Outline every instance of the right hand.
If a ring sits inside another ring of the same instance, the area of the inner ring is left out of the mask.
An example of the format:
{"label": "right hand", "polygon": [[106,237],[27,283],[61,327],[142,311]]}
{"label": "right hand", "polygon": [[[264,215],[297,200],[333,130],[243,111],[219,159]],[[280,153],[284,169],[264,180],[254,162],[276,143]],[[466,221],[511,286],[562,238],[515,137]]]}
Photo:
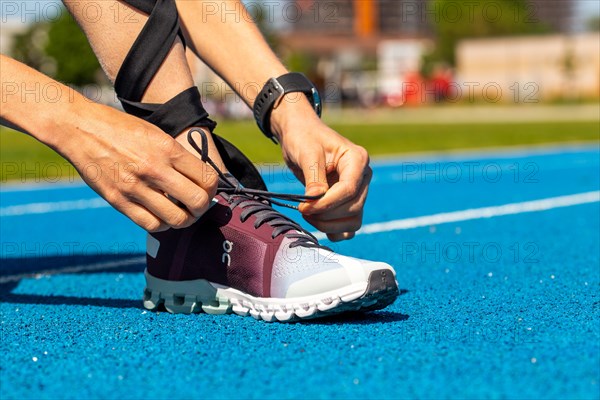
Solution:
{"label": "right hand", "polygon": [[[68,138],[51,144],[73,164],[87,184],[113,206],[145,230],[153,232],[174,228],[185,228],[194,223],[208,208],[216,192],[218,179],[214,171],[170,136],[152,124],[109,107],[95,104],[91,111],[79,116],[78,122],[68,134]],[[179,207],[174,200],[179,200]]]}

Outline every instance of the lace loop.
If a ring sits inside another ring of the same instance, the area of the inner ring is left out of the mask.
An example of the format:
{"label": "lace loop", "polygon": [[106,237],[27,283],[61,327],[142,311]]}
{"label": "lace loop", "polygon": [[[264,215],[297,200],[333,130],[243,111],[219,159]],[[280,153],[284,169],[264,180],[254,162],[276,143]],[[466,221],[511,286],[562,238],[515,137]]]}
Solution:
{"label": "lace loop", "polygon": [[[219,186],[219,192],[228,202],[232,208],[239,207],[243,210],[240,215],[241,222],[245,222],[250,216],[254,215],[256,219],[253,228],[258,229],[265,223],[269,224],[273,229],[271,236],[274,239],[283,234],[290,239],[296,239],[289,247],[295,247],[299,246],[310,247],[326,248],[318,243],[318,239],[295,222],[272,208],[272,204],[298,210],[296,206],[278,200],[301,202],[320,199],[324,195],[311,196],[281,193],[277,193],[256,189],[244,188],[240,183],[221,171],[208,155],[208,140],[204,131],[197,129],[191,129],[188,133],[188,143],[200,154],[202,161],[207,163],[215,170],[224,186]],[[193,137],[194,133],[199,133],[201,137],[201,149]]]}
{"label": "lace loop", "polygon": [[[312,196],[293,194],[279,193],[242,187],[239,182],[233,181],[223,173],[208,155],[208,140],[205,132],[199,129],[194,128],[189,131],[187,136],[189,144],[199,153],[202,161],[208,163],[217,173],[220,179],[230,187],[220,188],[222,192],[233,194],[244,194],[257,197],[270,203],[297,210],[296,206],[277,201],[276,199],[288,201],[301,202],[321,199],[325,194]],[[202,148],[199,147],[193,136],[194,133],[199,133],[201,137],[201,142]]]}

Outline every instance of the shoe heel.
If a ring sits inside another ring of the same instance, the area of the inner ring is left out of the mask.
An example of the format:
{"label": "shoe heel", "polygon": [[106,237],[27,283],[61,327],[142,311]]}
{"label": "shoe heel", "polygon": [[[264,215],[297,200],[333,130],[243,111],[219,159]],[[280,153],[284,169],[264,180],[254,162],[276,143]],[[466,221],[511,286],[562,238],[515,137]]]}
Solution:
{"label": "shoe heel", "polygon": [[228,298],[218,295],[218,291],[207,281],[202,279],[198,280],[177,282],[164,280],[154,277],[145,270],[146,286],[144,291],[143,304],[146,309],[153,310],[158,309],[162,304],[168,312],[175,314],[181,313],[185,314],[198,313],[203,311],[209,314],[225,314],[231,312],[231,304]]}

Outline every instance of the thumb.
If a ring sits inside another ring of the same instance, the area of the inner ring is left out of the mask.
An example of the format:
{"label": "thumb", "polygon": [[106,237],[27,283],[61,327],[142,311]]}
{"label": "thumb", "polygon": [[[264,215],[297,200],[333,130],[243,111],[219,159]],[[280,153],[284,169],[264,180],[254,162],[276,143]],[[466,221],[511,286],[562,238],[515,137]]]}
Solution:
{"label": "thumb", "polygon": [[[329,188],[327,181],[327,171],[326,158],[324,152],[320,149],[313,153],[311,157],[307,157],[301,161],[301,168],[305,185],[305,195],[310,196],[316,196],[323,195]],[[300,211],[303,212],[307,211],[310,207],[310,201],[300,204]]]}

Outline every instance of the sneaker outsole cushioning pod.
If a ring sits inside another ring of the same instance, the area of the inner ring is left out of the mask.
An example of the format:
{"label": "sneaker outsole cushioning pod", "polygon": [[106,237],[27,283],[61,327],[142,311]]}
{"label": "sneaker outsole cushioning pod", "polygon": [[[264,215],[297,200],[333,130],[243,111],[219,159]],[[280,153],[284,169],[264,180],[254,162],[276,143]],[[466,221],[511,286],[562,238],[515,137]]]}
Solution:
{"label": "sneaker outsole cushioning pod", "polygon": [[[212,314],[234,313],[268,321],[289,321],[319,317],[347,311],[370,311],[382,309],[393,303],[399,294],[394,270],[390,265],[340,255],[319,244],[316,238],[293,221],[271,207],[271,203],[282,204],[278,200],[306,201],[306,196],[286,195],[244,188],[231,175],[221,173],[207,155],[204,133],[193,129],[188,135],[190,142],[220,176],[219,189],[211,207],[197,222],[188,228],[149,234],[147,241],[146,287],[144,293],[144,306],[153,311],[163,307],[171,313],[195,313],[203,311]],[[202,150],[197,146],[192,136],[197,131],[202,137]]]}

